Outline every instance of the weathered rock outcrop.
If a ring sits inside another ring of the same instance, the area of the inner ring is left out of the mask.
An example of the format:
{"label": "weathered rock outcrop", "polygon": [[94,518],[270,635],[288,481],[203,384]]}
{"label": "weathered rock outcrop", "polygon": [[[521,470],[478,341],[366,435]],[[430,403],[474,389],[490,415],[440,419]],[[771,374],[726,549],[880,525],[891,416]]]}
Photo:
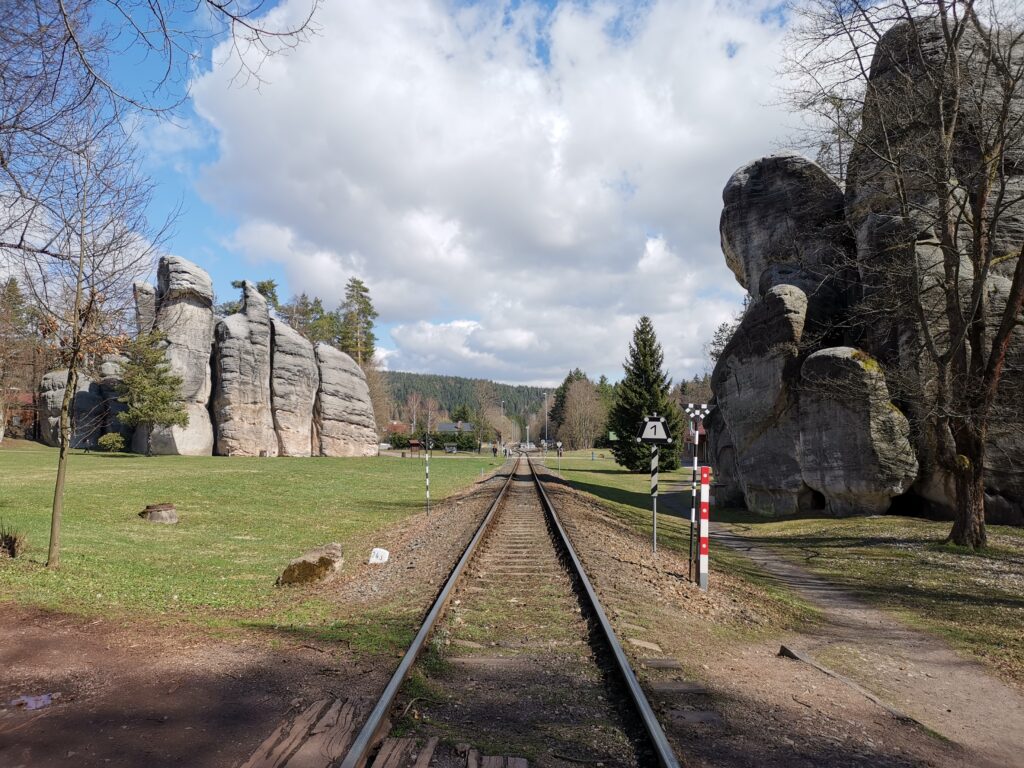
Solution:
{"label": "weathered rock outcrop", "polygon": [[917,477],[918,465],[909,439],[910,429],[906,417],[892,404],[881,367],[868,354],[849,347],[835,347],[817,351],[806,358],[801,368],[800,421],[800,464],[806,484],[823,495],[829,513],[836,516],[870,513],[881,514],[889,508],[893,499],[906,491]]}
{"label": "weathered rock outcrop", "polygon": [[779,285],[769,289],[762,298],[750,307],[737,331],[724,350],[712,375],[712,387],[734,448],[736,465],[748,508],[761,514],[775,516],[795,514],[806,502],[809,492],[804,483],[798,458],[800,435],[796,385],[799,369],[799,349],[807,311],[807,296],[796,286]]}
{"label": "weathered rock outcrop", "polygon": [[724,421],[721,410],[713,401],[712,408],[708,416],[704,421],[708,443],[708,453],[714,469],[714,481],[712,489],[713,503],[716,508],[721,507],[743,506],[745,502],[736,464],[735,448]]}
{"label": "weathered rock outcrop", "polygon": [[[167,256],[159,262],[155,327],[165,334],[167,341],[166,354],[171,372],[183,378],[181,390],[183,403],[189,418],[187,427],[155,428],[152,437],[152,452],[158,454],[209,455],[213,454],[214,436],[208,407],[211,391],[211,356],[214,338],[213,287],[209,276],[205,271],[181,257]],[[144,444],[143,430],[137,430],[137,440],[141,436]]]}
{"label": "weathered rock outcrop", "polygon": [[[99,385],[83,374],[79,374],[73,403],[71,447],[92,449],[96,447],[98,439],[102,432],[106,416]],[[43,443],[56,447],[60,441],[60,414],[67,383],[68,370],[55,370],[44,375],[40,384],[39,392],[40,419]]]}
{"label": "weathered rock outcrop", "polygon": [[276,456],[279,450],[271,413],[271,327],[266,299],[257,291],[255,284],[245,280],[243,287],[243,302],[241,311],[217,322],[215,333],[214,382],[211,409],[215,425],[217,454],[227,456]]}
{"label": "weathered rock outcrop", "polygon": [[351,357],[327,344],[318,343],[314,349],[319,375],[319,384],[313,413],[313,454],[324,456],[367,456],[375,454],[377,444],[374,417],[365,375]]}
{"label": "weathered rock outcrop", "polygon": [[101,435],[112,432],[120,434],[125,438],[126,444],[130,444],[133,430],[122,422],[117,416],[126,411],[127,406],[119,400],[119,386],[122,380],[122,366],[128,360],[121,355],[108,355],[103,358],[98,370],[98,386],[104,410],[104,419]]}
{"label": "weathered rock outcrop", "polygon": [[[721,229],[724,258],[754,301],[711,381],[722,410],[716,445],[731,446],[748,505],[761,512],[784,513],[785,505],[765,503],[760,466],[773,451],[783,455],[773,483],[790,490],[793,463],[799,466],[813,505],[837,514],[885,511],[895,498],[951,516],[955,494],[951,472],[964,465],[946,417],[976,406],[958,400],[958,394],[981,385],[969,375],[939,369],[952,344],[974,344],[967,332],[951,332],[979,307],[985,312],[989,338],[1002,319],[1024,234],[1024,144],[1016,132],[1009,139],[994,129],[1003,121],[1003,56],[1019,63],[1024,53],[968,24],[958,42],[959,80],[949,76],[945,31],[937,18],[920,18],[891,26],[875,46],[860,129],[847,164],[844,192],[814,163],[789,155],[771,156],[740,167],[725,187]],[[1013,335],[988,426],[985,453],[986,516],[992,522],[1024,523],[1024,422],[1024,326]],[[771,377],[779,362],[766,351],[763,302],[770,292],[788,284],[809,294],[805,328],[779,382]],[[767,403],[777,403],[782,392],[788,413],[799,413],[800,451],[791,455],[791,432],[785,418],[766,420],[765,409],[747,406],[761,395]],[[978,202],[990,230],[992,264],[983,270],[972,262],[987,242],[975,239]],[[936,150],[949,126],[955,127],[949,169],[935,168]],[[1004,143],[1005,158],[994,181],[985,158],[991,157],[993,136]],[[1020,126],[1024,102],[1009,99],[1010,125]],[[756,355],[736,355],[743,344],[763,351]],[[989,352],[984,340],[976,351],[985,366]],[[986,280],[979,304],[974,280]],[[955,395],[943,403],[941,383]],[[959,296],[961,320],[949,303]],[[948,264],[950,254],[958,254],[959,264]],[[947,108],[941,120],[936,106]]]}
{"label": "weathered rock outcrop", "polygon": [[279,454],[283,456],[311,456],[311,433],[314,404],[319,383],[319,372],[312,344],[284,322],[272,318],[272,353],[271,402],[274,429],[277,435]]}
{"label": "weathered rock outcrop", "polygon": [[133,291],[135,306],[136,332],[141,335],[152,331],[156,320],[156,291],[150,283],[136,280],[133,284]]}
{"label": "weathered rock outcrop", "polygon": [[851,244],[844,218],[843,193],[838,183],[816,164],[796,154],[784,153],[766,157],[743,166],[732,175],[723,192],[724,205],[720,222],[721,243],[726,262],[740,284],[758,299],[775,285],[786,284],[800,287],[813,301],[819,298],[826,303],[834,303],[834,266],[849,257]]}

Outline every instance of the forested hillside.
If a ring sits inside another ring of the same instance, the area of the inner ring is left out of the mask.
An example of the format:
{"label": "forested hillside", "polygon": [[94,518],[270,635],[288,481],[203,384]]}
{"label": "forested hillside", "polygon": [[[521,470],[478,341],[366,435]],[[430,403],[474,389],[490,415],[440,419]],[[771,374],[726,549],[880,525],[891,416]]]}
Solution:
{"label": "forested hillside", "polygon": [[521,385],[512,385],[456,376],[389,371],[385,373],[392,397],[396,404],[405,403],[411,393],[418,393],[425,399],[433,397],[444,410],[451,412],[463,405],[474,408],[478,405],[480,384],[493,388],[493,397],[499,402],[504,400],[504,412],[510,416],[534,412],[543,407],[545,388]]}

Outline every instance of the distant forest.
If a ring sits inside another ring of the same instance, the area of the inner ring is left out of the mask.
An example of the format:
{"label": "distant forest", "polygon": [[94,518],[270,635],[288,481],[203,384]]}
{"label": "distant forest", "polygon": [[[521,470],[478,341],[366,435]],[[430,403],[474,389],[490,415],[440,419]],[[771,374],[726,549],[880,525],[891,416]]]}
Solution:
{"label": "distant forest", "polygon": [[504,412],[511,418],[534,412],[543,407],[545,390],[551,392],[550,388],[520,385],[512,385],[456,376],[387,371],[385,375],[393,401],[397,404],[403,404],[414,391],[424,398],[434,398],[445,411],[452,412],[459,406],[477,407],[477,385],[483,382],[491,386],[498,401],[504,401]]}

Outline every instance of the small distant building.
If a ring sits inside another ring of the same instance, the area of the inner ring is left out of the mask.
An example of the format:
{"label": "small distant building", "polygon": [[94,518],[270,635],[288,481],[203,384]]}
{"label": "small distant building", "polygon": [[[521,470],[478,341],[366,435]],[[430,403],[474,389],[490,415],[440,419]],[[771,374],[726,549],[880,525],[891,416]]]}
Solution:
{"label": "small distant building", "polygon": [[411,433],[411,425],[403,422],[391,420],[388,425],[387,432],[390,434],[406,435]]}

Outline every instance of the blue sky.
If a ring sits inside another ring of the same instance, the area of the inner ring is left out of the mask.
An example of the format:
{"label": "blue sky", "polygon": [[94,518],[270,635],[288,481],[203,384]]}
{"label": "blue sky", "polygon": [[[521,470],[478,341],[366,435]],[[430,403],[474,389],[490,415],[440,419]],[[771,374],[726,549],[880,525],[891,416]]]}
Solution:
{"label": "blue sky", "polygon": [[[687,378],[705,369],[703,348],[717,324],[737,311],[743,293],[720,256],[717,228],[722,189],[733,169],[784,144],[786,117],[770,106],[783,24],[777,4],[702,2],[583,3],[519,2],[454,3],[437,0],[351,0],[323,5],[317,18],[321,33],[291,53],[267,61],[261,84],[233,82],[225,50],[204,51],[191,83],[191,97],[172,122],[147,120],[138,135],[158,191],[152,210],[157,218],[180,201],[184,209],[168,248],[209,270],[220,298],[232,297],[234,279],[276,279],[284,297],[302,291],[336,302],[351,274],[366,280],[379,311],[383,364],[395,369],[489,377],[516,383],[554,384],[572,367],[618,379],[632,329],[641,313],[653,316],[672,375]],[[115,74],[133,88],[143,83],[148,70],[135,61]],[[303,0],[282,0],[274,11],[285,24],[303,11]]]}

